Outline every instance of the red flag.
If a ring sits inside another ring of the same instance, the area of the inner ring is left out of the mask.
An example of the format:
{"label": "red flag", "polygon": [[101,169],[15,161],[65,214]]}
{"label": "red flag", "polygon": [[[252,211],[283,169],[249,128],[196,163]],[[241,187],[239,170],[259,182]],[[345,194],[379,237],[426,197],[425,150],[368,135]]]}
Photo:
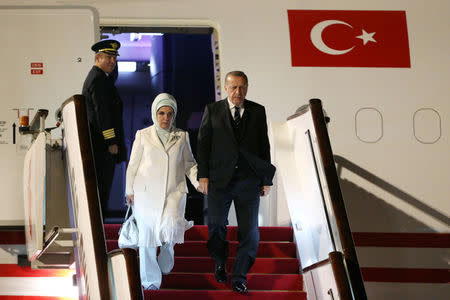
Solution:
{"label": "red flag", "polygon": [[292,66],[346,67],[387,67],[410,68],[409,46],[405,11],[369,11],[317,10],[288,10],[288,14],[291,48]]}

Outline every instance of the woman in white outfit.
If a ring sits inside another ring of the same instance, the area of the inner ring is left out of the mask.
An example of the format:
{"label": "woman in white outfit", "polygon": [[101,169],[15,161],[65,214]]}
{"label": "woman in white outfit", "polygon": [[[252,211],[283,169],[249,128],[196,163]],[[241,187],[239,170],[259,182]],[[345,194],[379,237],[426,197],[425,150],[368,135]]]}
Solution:
{"label": "woman in white outfit", "polygon": [[[187,191],[186,175],[196,189],[200,188],[197,179],[197,165],[191,151],[188,133],[173,126],[174,121],[177,111],[177,105],[174,97],[166,93],[157,95],[152,105],[152,117],[154,125],[137,131],[133,145],[126,175],[126,193],[127,203],[134,203],[134,211],[139,233],[139,250],[141,283],[145,289],[159,289],[163,274],[167,274],[172,270],[174,263],[174,244],[184,242],[184,232],[193,226],[193,221],[187,222],[184,217]],[[160,247],[160,254],[156,259],[157,247]]]}

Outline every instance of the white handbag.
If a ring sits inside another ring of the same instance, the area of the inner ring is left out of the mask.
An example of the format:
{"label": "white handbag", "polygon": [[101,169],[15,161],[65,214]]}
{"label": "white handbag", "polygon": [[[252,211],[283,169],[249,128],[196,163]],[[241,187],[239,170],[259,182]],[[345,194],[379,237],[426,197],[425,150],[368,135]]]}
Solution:
{"label": "white handbag", "polygon": [[[134,212],[132,208],[132,205],[128,205],[128,208],[126,213],[124,222],[119,230],[119,235],[118,244],[119,248],[129,248],[138,249],[138,240],[139,234],[137,224],[134,216]],[[131,209],[132,213],[129,215]]]}

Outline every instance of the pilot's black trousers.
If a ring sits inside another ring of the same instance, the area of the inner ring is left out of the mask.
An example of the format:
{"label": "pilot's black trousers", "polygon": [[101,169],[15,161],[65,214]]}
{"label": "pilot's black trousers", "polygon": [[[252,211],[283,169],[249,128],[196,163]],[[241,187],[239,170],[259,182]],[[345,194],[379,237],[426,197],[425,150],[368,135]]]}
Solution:
{"label": "pilot's black trousers", "polygon": [[254,262],[257,254],[259,240],[258,217],[260,198],[260,185],[261,181],[253,174],[240,174],[236,172],[231,181],[226,188],[220,189],[215,188],[213,183],[209,185],[208,198],[208,219],[209,239],[207,245],[209,253],[216,264],[225,264],[228,257],[228,241],[226,241],[228,218],[229,211],[232,201],[234,201],[238,226],[238,238],[239,244],[233,269],[232,278],[232,282],[241,282],[246,283],[246,276]]}
{"label": "pilot's black trousers", "polygon": [[105,145],[101,144],[96,141],[92,140],[94,158],[99,198],[101,207],[102,217],[104,220],[106,216],[107,218],[108,205],[114,174],[116,164],[114,160],[114,156],[109,153]]}

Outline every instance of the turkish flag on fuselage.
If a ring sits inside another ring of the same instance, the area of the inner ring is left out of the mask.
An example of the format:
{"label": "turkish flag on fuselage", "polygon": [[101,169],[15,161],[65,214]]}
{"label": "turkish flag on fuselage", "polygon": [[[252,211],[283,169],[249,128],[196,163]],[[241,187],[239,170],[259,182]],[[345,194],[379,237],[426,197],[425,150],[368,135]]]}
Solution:
{"label": "turkish flag on fuselage", "polygon": [[405,11],[358,11],[304,10],[288,10],[288,15],[290,35],[292,66],[346,67],[387,67],[410,68],[410,59],[406,15]]}

